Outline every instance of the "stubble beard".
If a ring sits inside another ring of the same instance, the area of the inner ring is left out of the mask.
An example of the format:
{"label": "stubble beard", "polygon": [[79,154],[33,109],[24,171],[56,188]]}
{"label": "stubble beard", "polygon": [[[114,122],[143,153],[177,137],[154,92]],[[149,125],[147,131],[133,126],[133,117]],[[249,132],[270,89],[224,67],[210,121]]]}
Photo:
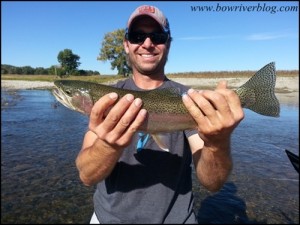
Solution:
{"label": "stubble beard", "polygon": [[143,65],[143,63],[132,63],[134,62],[131,57],[132,56],[128,55],[128,64],[133,70],[134,71],[136,70],[138,73],[149,76],[154,75],[160,75],[164,74],[164,68],[166,64],[168,58],[167,55],[163,57],[160,61],[156,63],[151,65],[152,66],[147,65]]}

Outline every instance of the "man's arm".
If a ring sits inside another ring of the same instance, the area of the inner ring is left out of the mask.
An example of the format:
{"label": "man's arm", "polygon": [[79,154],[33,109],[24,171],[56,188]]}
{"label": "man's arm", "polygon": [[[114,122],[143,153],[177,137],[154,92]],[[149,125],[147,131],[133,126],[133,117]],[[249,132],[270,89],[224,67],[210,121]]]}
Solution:
{"label": "man's arm", "polygon": [[214,192],[219,190],[223,185],[226,181],[232,169],[232,163],[230,151],[230,145],[223,144],[219,149],[212,150],[204,146],[204,143],[197,133],[188,138],[191,148],[193,156],[193,160],[197,177],[202,185],[210,191]]}
{"label": "man's arm", "polygon": [[[79,176],[81,180],[85,185],[89,186],[93,185],[106,178],[110,174],[117,162],[121,155],[123,151],[122,149],[115,149],[96,136],[93,132],[89,131],[85,134],[83,146],[76,159],[76,166],[79,172]],[[93,141],[93,145],[88,145],[85,143]]]}
{"label": "man's arm", "polygon": [[122,154],[123,150],[130,142],[133,136],[146,117],[147,113],[145,109],[141,109],[142,103],[141,99],[136,99],[130,94],[126,95],[115,104],[118,98],[117,93],[111,93],[99,99],[93,107],[90,115],[89,126],[89,130],[85,135],[82,146],[82,148],[76,159],[76,164],[80,178],[84,184],[88,186],[96,184],[106,178],[111,172]]}
{"label": "man's arm", "polygon": [[199,135],[194,135],[189,138],[189,142],[193,153],[193,158],[198,178],[205,187],[212,191],[217,191],[222,187],[231,171],[232,167],[232,163],[230,146],[231,133],[244,117],[244,113],[240,103],[239,96],[232,90],[227,89],[227,85],[226,82],[220,82],[215,91],[201,91],[189,90],[187,95],[183,96],[183,101],[188,110],[197,123],[198,127]]}

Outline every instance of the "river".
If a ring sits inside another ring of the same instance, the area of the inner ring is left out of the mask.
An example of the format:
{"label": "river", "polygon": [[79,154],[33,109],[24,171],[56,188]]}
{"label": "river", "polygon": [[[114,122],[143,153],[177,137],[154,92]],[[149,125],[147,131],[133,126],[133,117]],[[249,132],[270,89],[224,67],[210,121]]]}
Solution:
{"label": "river", "polygon": [[[49,90],[23,90],[8,92],[1,90],[1,223],[11,224],[44,223],[50,224],[71,223],[80,224],[89,222],[93,210],[92,199],[94,187],[86,187],[80,182],[74,162],[80,148],[84,133],[87,127],[88,118],[80,113],[72,111],[57,103]],[[232,155],[234,163],[234,168],[228,180],[220,191],[214,194],[208,192],[194,179],[193,188],[196,200],[195,209],[200,224],[228,223],[233,224],[299,224],[299,175],[292,166],[284,150],[287,149],[299,155],[299,106],[281,105],[281,116],[277,118],[267,117],[245,110],[245,118],[236,129],[232,137]]]}

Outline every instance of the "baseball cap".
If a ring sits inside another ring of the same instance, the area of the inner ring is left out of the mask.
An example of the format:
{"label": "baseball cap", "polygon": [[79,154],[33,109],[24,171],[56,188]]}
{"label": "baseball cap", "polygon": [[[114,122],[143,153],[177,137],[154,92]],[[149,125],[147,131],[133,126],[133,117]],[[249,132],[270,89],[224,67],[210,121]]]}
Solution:
{"label": "baseball cap", "polygon": [[170,34],[170,29],[168,20],[164,15],[157,7],[149,5],[142,5],[135,9],[129,18],[127,24],[127,29],[126,27],[127,32],[129,31],[133,21],[137,18],[141,16],[148,16],[152,18],[156,21],[158,22],[158,23],[161,27],[163,31]]}

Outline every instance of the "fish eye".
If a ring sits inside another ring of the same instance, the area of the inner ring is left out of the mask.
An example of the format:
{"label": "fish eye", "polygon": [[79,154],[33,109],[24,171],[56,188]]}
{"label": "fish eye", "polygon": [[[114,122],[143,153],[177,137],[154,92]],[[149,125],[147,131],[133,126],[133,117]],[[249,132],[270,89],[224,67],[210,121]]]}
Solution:
{"label": "fish eye", "polygon": [[65,89],[65,93],[69,95],[71,95],[71,92],[68,88],[66,91]]}

